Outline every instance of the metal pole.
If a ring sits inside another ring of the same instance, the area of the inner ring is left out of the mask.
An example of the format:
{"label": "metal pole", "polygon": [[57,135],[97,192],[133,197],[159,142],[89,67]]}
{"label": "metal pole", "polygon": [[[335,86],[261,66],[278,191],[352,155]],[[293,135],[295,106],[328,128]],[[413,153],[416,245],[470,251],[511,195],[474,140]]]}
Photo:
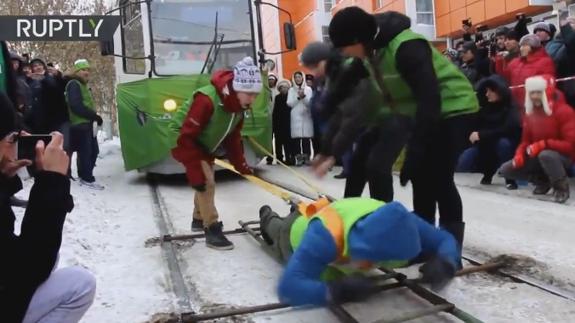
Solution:
{"label": "metal pole", "polygon": [[289,305],[278,303],[274,303],[272,304],[244,307],[236,309],[225,310],[217,312],[204,314],[182,314],[182,322],[189,323],[197,322],[215,319],[233,316],[248,314],[259,312],[269,311],[291,307]]}
{"label": "metal pole", "polygon": [[381,319],[372,323],[395,323],[404,322],[424,317],[429,315],[438,313],[444,311],[449,311],[456,307],[452,304],[441,304],[439,305],[435,305],[431,307],[407,313],[390,320]]}

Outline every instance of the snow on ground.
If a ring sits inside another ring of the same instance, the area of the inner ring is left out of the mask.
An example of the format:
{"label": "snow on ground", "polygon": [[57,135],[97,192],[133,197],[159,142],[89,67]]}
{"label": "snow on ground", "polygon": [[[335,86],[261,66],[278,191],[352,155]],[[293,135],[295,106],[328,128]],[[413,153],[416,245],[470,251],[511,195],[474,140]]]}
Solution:
{"label": "snow on ground", "polygon": [[[98,282],[97,299],[83,321],[87,323],[114,322],[144,322],[155,313],[178,311],[175,298],[171,291],[168,271],[160,247],[144,247],[144,241],[159,234],[154,218],[150,190],[141,174],[123,171],[119,141],[104,142],[95,175],[107,188],[99,193],[73,183],[72,190],[76,206],[67,219],[59,266],[78,265],[86,267],[96,275]],[[498,180],[493,187],[480,187],[478,175],[457,175],[464,204],[466,223],[466,252],[490,256],[501,254],[518,254],[534,258],[538,263],[535,273],[541,277],[551,275],[573,290],[575,261],[574,238],[571,232],[575,226],[574,197],[567,206],[531,199],[527,187],[515,192],[507,192]],[[201,242],[178,244],[182,269],[194,302],[191,307],[202,312],[224,307],[256,305],[278,302],[275,290],[282,266],[266,255],[257,242],[247,235],[236,235],[231,238],[236,245],[236,250],[224,252],[207,249]],[[488,322],[575,322],[575,304],[529,287],[484,274],[476,274],[468,277],[456,278],[441,294],[470,313]],[[257,220],[260,206],[268,204],[282,216],[290,209],[286,204],[261,189],[233,175],[219,172],[216,196],[216,204],[226,229],[237,228],[237,220]],[[394,290],[383,293],[362,304],[346,305],[347,309],[363,322],[394,318],[408,310],[424,307],[428,305],[407,291]],[[183,181],[171,181],[160,184],[160,191],[176,233],[189,233],[193,192]],[[249,322],[336,322],[335,317],[325,309],[279,310],[250,316]],[[305,189],[304,185],[282,167],[261,165],[261,175]],[[333,179],[336,169],[323,180],[313,180],[326,192],[336,197],[342,196],[344,181]],[[411,207],[411,188],[396,187],[396,199]],[[417,322],[450,322],[449,315],[433,316]],[[411,276],[416,276],[417,268],[404,270]],[[28,190],[32,182],[28,179],[25,184]],[[298,170],[311,178],[304,168]]]}

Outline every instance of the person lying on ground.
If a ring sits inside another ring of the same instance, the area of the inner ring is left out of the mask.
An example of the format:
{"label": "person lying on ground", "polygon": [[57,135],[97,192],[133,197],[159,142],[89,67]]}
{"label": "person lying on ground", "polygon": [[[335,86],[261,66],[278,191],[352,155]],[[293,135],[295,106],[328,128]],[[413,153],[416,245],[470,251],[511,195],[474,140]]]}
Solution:
{"label": "person lying on ground", "polygon": [[235,65],[234,69],[217,71],[212,78],[211,84],[203,87],[194,92],[189,110],[180,110],[187,114],[180,124],[179,134],[176,147],[172,149],[172,156],[184,165],[189,183],[195,190],[193,218],[191,226],[192,231],[204,230],[206,234],[206,246],[214,249],[223,250],[233,249],[233,244],[223,234],[223,223],[219,222],[214,197],[215,193],[214,162],[217,153],[221,148],[225,148],[226,155],[237,171],[242,174],[253,174],[245,159],[241,136],[245,110],[249,109],[262,89],[263,85],[260,71],[251,58],[246,57]]}
{"label": "person lying on ground", "polygon": [[559,203],[565,203],[570,195],[569,180],[567,176],[567,172],[575,160],[575,111],[566,103],[562,93],[556,89],[555,80],[551,75],[529,77],[525,83],[525,115],[521,142],[516,150],[515,157],[501,166],[499,171],[502,177],[519,180],[529,180],[536,185],[533,194],[544,195],[554,188],[554,200]]}
{"label": "person lying on ground", "polygon": [[[521,132],[520,116],[510,90],[505,80],[500,75],[492,75],[479,83],[477,87],[477,94],[481,107],[477,115],[476,123],[468,141],[473,145],[461,154],[456,171],[461,172],[479,172],[483,174],[481,185],[490,185],[497,170],[503,163],[513,158],[514,152],[518,144]],[[506,180],[506,187],[511,190],[518,188],[515,180]]]}
{"label": "person lying on ground", "polygon": [[461,252],[455,238],[446,231],[436,228],[408,210],[399,202],[386,203],[368,198],[345,198],[332,203],[323,198],[308,206],[292,207],[291,213],[286,218],[281,218],[268,206],[263,206],[260,210],[260,226],[263,237],[275,257],[288,264],[279,282],[278,293],[281,302],[295,306],[308,304],[324,305],[330,302],[337,303],[362,300],[373,292],[373,281],[362,274],[375,266],[390,268],[402,267],[426,259],[426,263],[420,267],[424,282],[431,283],[433,289],[440,289],[453,277],[456,271],[461,268]]}
{"label": "person lying on ground", "polygon": [[13,120],[10,109],[5,107],[6,100],[1,100],[0,119],[2,119],[0,150],[0,253],[4,262],[0,268],[0,303],[3,307],[2,322],[47,323],[74,323],[79,321],[93,302],[95,293],[95,279],[88,271],[79,267],[70,267],[56,270],[58,254],[62,239],[62,231],[66,216],[73,208],[73,202],[70,193],[70,183],[67,174],[69,159],[62,148],[63,140],[61,133],[53,133],[51,141],[46,147],[42,141],[37,144],[35,166],[38,170],[30,195],[19,235],[14,234],[15,216],[10,206],[10,197],[22,188],[22,183],[16,174],[18,170],[33,163],[28,160],[16,160],[16,142],[17,136],[14,124],[5,120]]}

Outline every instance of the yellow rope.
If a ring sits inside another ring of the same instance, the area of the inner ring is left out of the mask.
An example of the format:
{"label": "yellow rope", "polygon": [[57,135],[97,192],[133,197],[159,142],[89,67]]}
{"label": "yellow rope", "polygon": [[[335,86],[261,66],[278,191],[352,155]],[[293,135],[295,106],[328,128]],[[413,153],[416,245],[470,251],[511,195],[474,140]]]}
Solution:
{"label": "yellow rope", "polygon": [[326,194],[323,194],[319,188],[309,181],[301,174],[279,160],[270,152],[261,145],[254,139],[251,137],[249,137],[251,143],[263,153],[277,161],[279,164],[285,168],[304,183],[317,194],[320,196],[324,196]]}

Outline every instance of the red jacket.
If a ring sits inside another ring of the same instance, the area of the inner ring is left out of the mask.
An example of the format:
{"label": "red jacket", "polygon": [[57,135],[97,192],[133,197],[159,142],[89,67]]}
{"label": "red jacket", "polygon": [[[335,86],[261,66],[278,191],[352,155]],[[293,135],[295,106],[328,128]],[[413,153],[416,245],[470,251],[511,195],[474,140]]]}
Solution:
{"label": "red jacket", "polygon": [[[180,131],[180,135],[177,141],[177,145],[172,151],[173,157],[185,165],[190,185],[195,186],[205,184],[205,178],[201,169],[200,162],[205,161],[212,165],[215,157],[208,153],[197,144],[197,139],[210,120],[214,111],[214,107],[210,99],[205,94],[197,93],[192,102],[185,120]],[[233,71],[219,71],[214,74],[211,81],[221,98],[225,110],[229,112],[240,112],[243,110],[232,87]],[[226,151],[227,157],[237,170],[246,165],[241,138],[241,131],[243,124],[241,120],[234,130],[230,132],[222,144]],[[229,94],[225,96],[223,93],[226,86]]]}
{"label": "red jacket", "polygon": [[549,106],[552,112],[551,115],[547,115],[541,108],[535,110],[530,114],[525,114],[523,125],[522,140],[516,151],[516,156],[525,154],[528,146],[540,141],[544,141],[546,149],[557,151],[563,155],[568,156],[575,162],[575,112],[564,100],[563,96],[553,86],[552,90],[547,89],[548,94]]}
{"label": "red jacket", "polygon": [[[525,57],[518,57],[512,60],[504,70],[503,75],[511,86],[524,85],[526,79],[533,76],[540,75],[556,75],[554,62],[546,52],[544,48],[539,48]],[[525,113],[524,103],[525,99],[525,91],[523,87],[512,89],[513,96],[518,104],[522,117]]]}

